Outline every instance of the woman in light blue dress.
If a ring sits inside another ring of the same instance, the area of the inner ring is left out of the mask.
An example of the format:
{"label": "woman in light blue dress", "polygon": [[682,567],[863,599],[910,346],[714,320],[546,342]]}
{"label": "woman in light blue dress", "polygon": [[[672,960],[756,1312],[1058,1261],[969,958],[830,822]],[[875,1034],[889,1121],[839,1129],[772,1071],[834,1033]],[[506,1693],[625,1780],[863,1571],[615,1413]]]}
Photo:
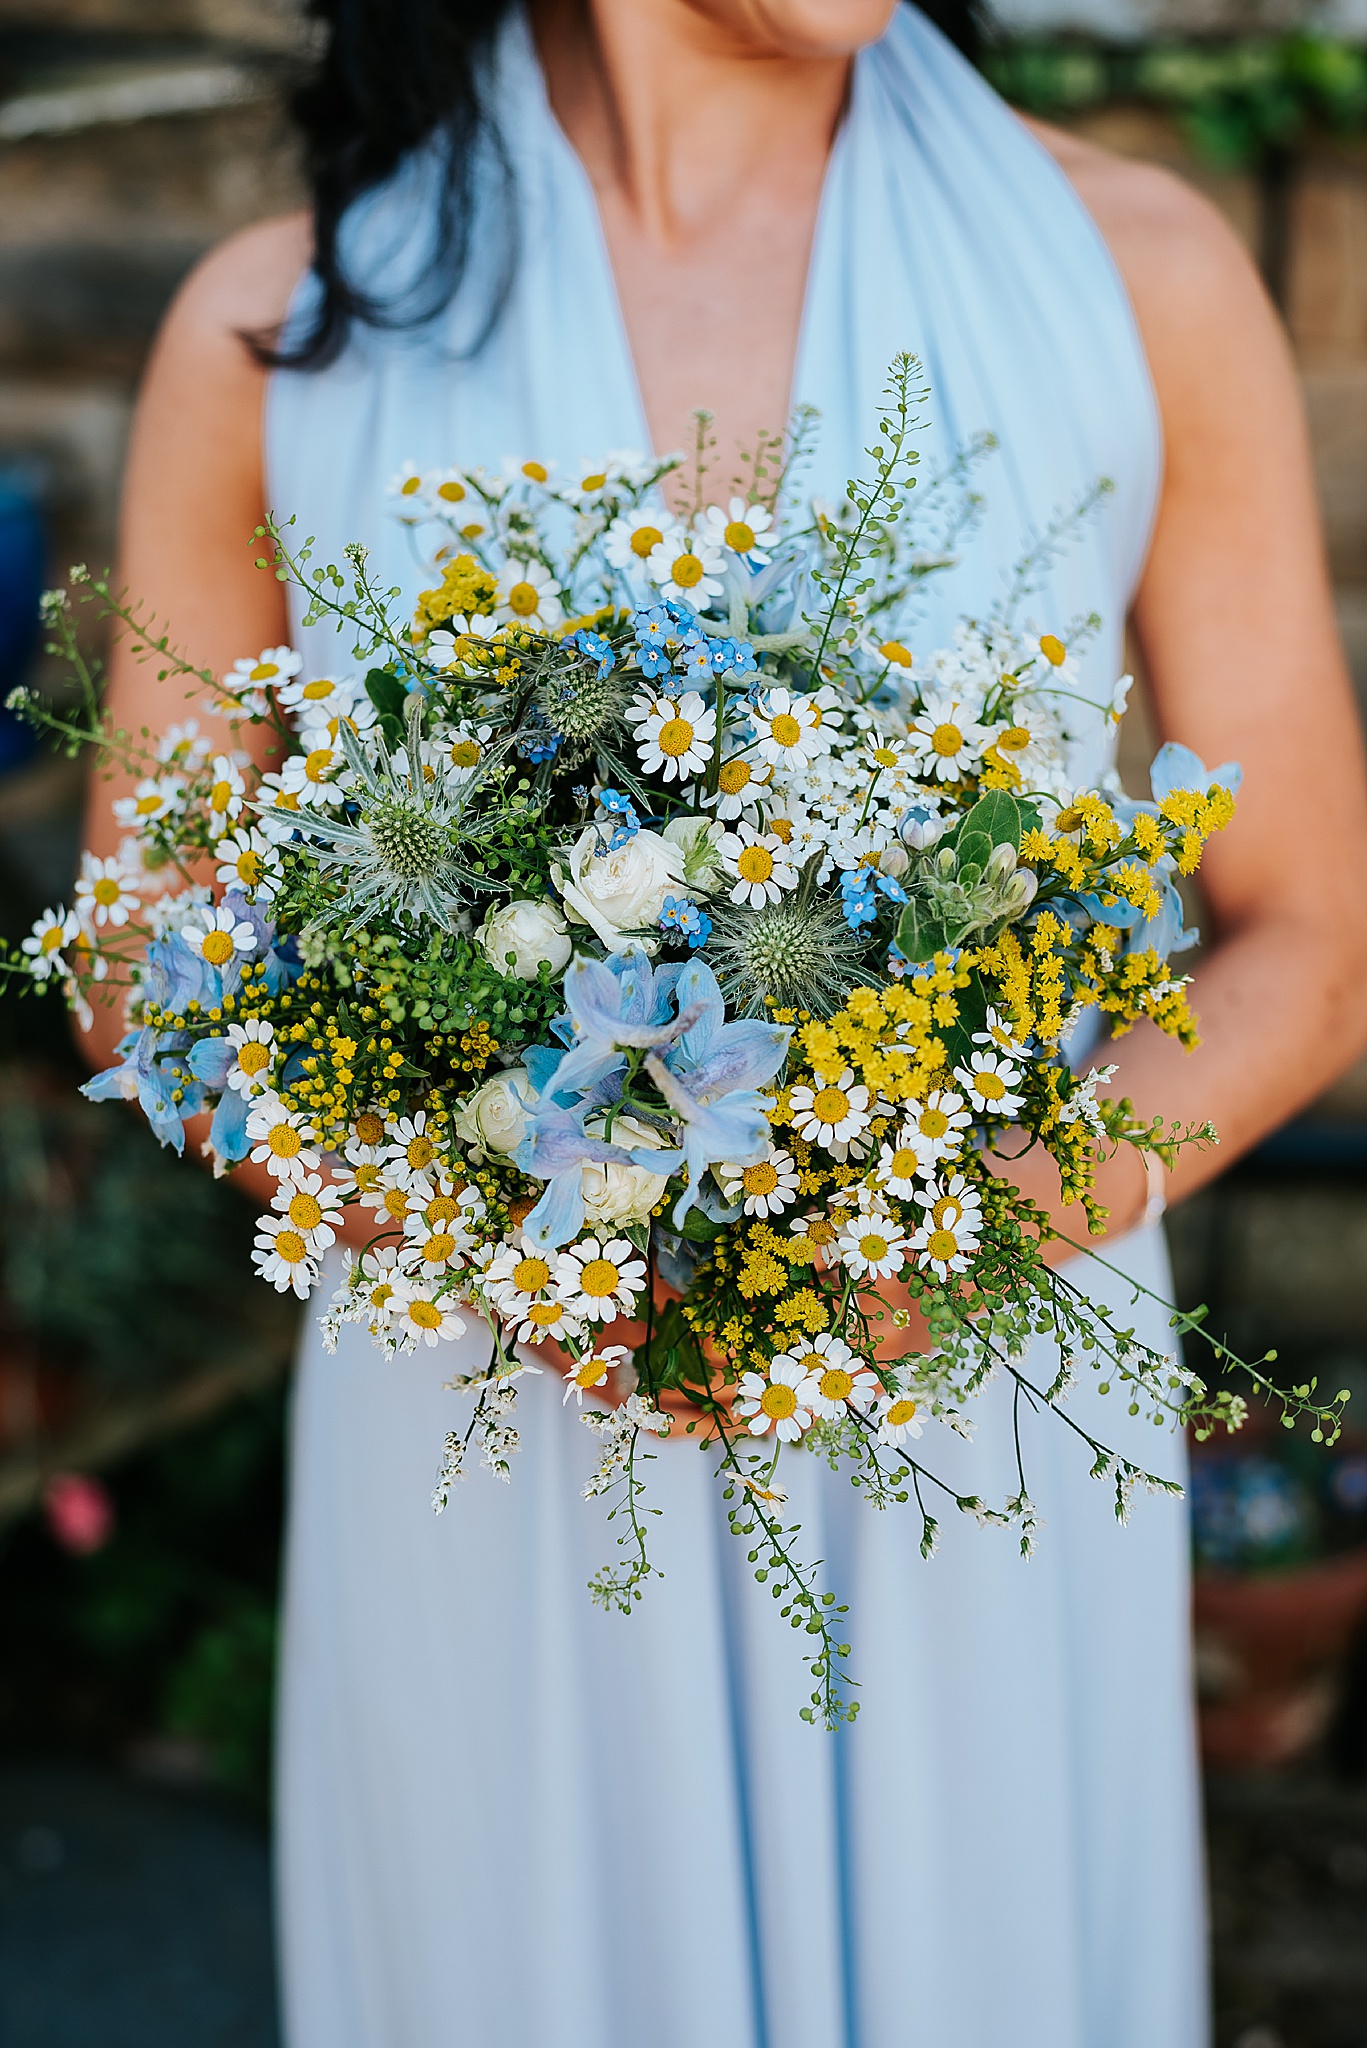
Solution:
{"label": "woman in light blue dress", "polygon": [[[920,12],[881,0],[588,0],[537,11],[411,2],[338,30],[332,67],[303,109],[316,147],[318,269],[293,290],[310,249],[299,223],[265,229],[211,258],[172,316],[134,440],[127,571],[175,616],[194,598],[194,651],[218,663],[289,632],[321,670],[339,655],[228,556],[263,504],[296,518],[323,562],[363,539],[382,583],[416,590],[415,563],[383,500],[396,470],[531,456],[568,466],[611,449],[678,443],[689,407],[717,396],[723,456],[791,398],[821,414],[809,487],[837,499],[872,433],[887,363],[907,348],[926,366],[925,473],[988,431],[1002,444],[980,476],[988,511],[957,569],[931,583],[915,651],[942,645],[959,614],[990,608],[1021,551],[1102,475],[1116,486],[1099,513],[1046,560],[1028,608],[1042,631],[1101,614],[1083,669],[1095,707],[1078,779],[1109,769],[1125,617],[1135,607],[1166,728],[1213,759],[1243,755],[1253,819],[1214,861],[1213,898],[1230,929],[1199,990],[1212,1050],[1185,1067],[1137,1033],[1121,1079],[1143,1108],[1216,1119],[1235,1148],[1283,1116],[1356,1049],[1366,942],[1350,876],[1364,849],[1360,769],[1320,571],[1304,448],[1272,321],[1244,262],[1212,217],[1170,183],[1026,129]],[[1029,1421],[1025,1454],[1045,1525],[1030,1563],[1011,1534],[957,1520],[928,1564],[910,1512],[877,1513],[814,1459],[794,1467],[792,1511],[849,1612],[861,1715],[836,1737],[805,1726],[802,1658],[727,1528],[710,1458],[685,1440],[661,1444],[650,1474],[659,1580],[629,1620],[594,1609],[584,1587],[613,1546],[599,1506],[580,1498],[595,1448],[551,1375],[525,1382],[513,1485],[473,1475],[438,1520],[427,1503],[457,1399],[441,1383],[483,1361],[479,1336],[388,1364],[352,1329],[332,1357],[308,1334],[296,1394],[280,1736],[280,1888],[288,2048],[1198,2048],[1206,2036],[1205,1945],[1188,1654],[1186,1529],[1180,1505],[1144,1498],[1123,1530],[1073,1439],[1049,1416]],[[764,162],[715,233],[651,222],[646,142],[655,118],[706,186],[743,118],[770,124]],[[1083,1284],[1162,1348],[1165,1314],[1120,1277],[1166,1292],[1163,1242],[1123,1161],[1105,1185],[1117,1229]],[[457,233],[442,241],[443,154],[394,144],[421,135],[421,66],[483,26],[470,98],[452,91]],[[989,1391],[972,1446],[943,1433],[930,1462],[963,1490],[998,1498],[1015,1489],[1010,1419]],[[1084,1386],[1076,1411],[1105,1440],[1179,1476],[1183,1451]],[[261,417],[261,374],[234,337],[277,319],[294,298],[264,396],[264,472],[229,450],[228,426]],[[1304,810],[1314,890],[1266,849],[1289,805]],[[175,432],[197,493],[218,479],[223,504],[201,512],[166,454]]]}

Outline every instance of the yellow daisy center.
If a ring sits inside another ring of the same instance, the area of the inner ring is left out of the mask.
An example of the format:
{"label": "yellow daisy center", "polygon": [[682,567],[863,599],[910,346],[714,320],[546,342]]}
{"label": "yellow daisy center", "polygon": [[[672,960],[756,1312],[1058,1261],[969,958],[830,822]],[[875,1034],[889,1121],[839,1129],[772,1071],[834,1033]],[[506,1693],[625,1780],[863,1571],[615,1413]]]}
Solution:
{"label": "yellow daisy center", "polygon": [[260,855],[254,850],[246,849],[237,856],[235,868],[238,878],[248,886],[255,886],[262,876],[262,863]]}
{"label": "yellow daisy center", "polygon": [[1054,635],[1046,634],[1039,641],[1040,650],[1050,664],[1056,667],[1061,666],[1066,658],[1066,649],[1062,642]]}
{"label": "yellow daisy center", "polygon": [[785,1382],[772,1382],[766,1387],[759,1404],[762,1411],[772,1419],[781,1420],[793,1415],[797,1407],[796,1391]]}
{"label": "yellow daisy center", "polygon": [[304,765],[306,777],[311,781],[319,780],[327,773],[332,761],[332,749],[327,747],[311,750],[306,757]]}
{"label": "yellow daisy center", "polygon": [[431,1163],[435,1155],[436,1148],[431,1138],[424,1133],[418,1133],[406,1145],[405,1156],[408,1166],[415,1170],[421,1170]]}
{"label": "yellow daisy center", "polygon": [[765,1161],[749,1167],[742,1172],[742,1184],[746,1192],[751,1195],[768,1195],[778,1187],[779,1179],[777,1171],[771,1162]]}
{"label": "yellow daisy center", "polygon": [[594,1298],[605,1298],[613,1294],[620,1284],[621,1276],[618,1267],[608,1259],[596,1258],[588,1261],[583,1266],[580,1283],[583,1293]]}
{"label": "yellow daisy center", "polygon": [[391,1189],[386,1192],[383,1205],[386,1213],[398,1222],[409,1214],[409,1205],[406,1193],[400,1189]]}
{"label": "yellow daisy center", "polygon": [[723,764],[719,776],[719,787],[722,793],[728,795],[737,795],[747,786],[751,779],[751,771],[748,763],[739,759],[733,759]]}
{"label": "yellow daisy center", "polygon": [[849,1112],[850,1104],[847,1094],[840,1088],[833,1086],[825,1086],[815,1094],[812,1106],[815,1117],[823,1124],[834,1126],[841,1122]]}
{"label": "yellow daisy center", "polygon": [[436,1265],[444,1264],[455,1253],[456,1245],[454,1237],[448,1233],[435,1232],[423,1247],[423,1258],[428,1263]]}
{"label": "yellow daisy center", "polygon": [[160,795],[154,792],[137,799],[135,808],[137,816],[148,816],[159,810],[161,806],[161,800]]}
{"label": "yellow daisy center", "polygon": [[917,1413],[917,1405],[914,1400],[905,1397],[893,1402],[887,1411],[886,1418],[887,1423],[895,1427],[901,1427],[912,1421]]}
{"label": "yellow daisy center", "polygon": [[393,1287],[388,1283],[380,1283],[370,1290],[369,1298],[373,1307],[381,1310],[393,1295]]}
{"label": "yellow daisy center", "polygon": [[438,486],[437,494],[444,502],[455,503],[462,501],[466,494],[464,486],[457,480],[447,480]]}
{"label": "yellow daisy center", "polygon": [[480,749],[474,741],[462,740],[452,744],[449,753],[451,763],[460,768],[470,768],[478,764],[480,757]]}
{"label": "yellow daisy center", "polygon": [[303,698],[313,701],[323,701],[334,692],[335,684],[331,679],[314,679],[304,686],[301,694]]}
{"label": "yellow daisy center", "polygon": [[786,747],[796,746],[800,742],[802,735],[802,728],[799,720],[790,713],[782,712],[775,715],[770,722],[770,735],[777,744]]}
{"label": "yellow daisy center", "polygon": [[935,1203],[931,1212],[934,1223],[940,1229],[949,1229],[956,1225],[963,1215],[963,1205],[956,1197],[944,1196]]}
{"label": "yellow daisy center", "polygon": [[909,650],[901,643],[895,640],[890,640],[881,644],[879,651],[885,660],[908,669],[913,665],[913,658]]}
{"label": "yellow daisy center", "polygon": [[363,1163],[355,1168],[355,1182],[358,1192],[363,1192],[371,1189],[379,1183],[381,1176],[381,1168],[375,1164]]}
{"label": "yellow daisy center", "polygon": [[1011,751],[1022,751],[1030,745],[1031,739],[1028,729],[1020,726],[1012,726],[997,735],[995,746]]}
{"label": "yellow daisy center", "polygon": [[685,553],[675,558],[671,571],[672,579],[678,588],[690,588],[696,586],[702,579],[704,573],[702,561],[692,553]]}
{"label": "yellow daisy center", "polygon": [[102,906],[107,907],[117,904],[122,892],[118,881],[107,877],[103,877],[96,881],[92,890],[93,901]]}
{"label": "yellow daisy center", "polygon": [[267,1143],[272,1156],[284,1159],[296,1157],[302,1151],[302,1140],[299,1133],[292,1125],[282,1122],[272,1127],[268,1135]]}
{"label": "yellow daisy center", "polygon": [[550,1266],[544,1259],[530,1255],[520,1260],[514,1268],[512,1277],[514,1286],[521,1292],[528,1294],[535,1293],[547,1284],[550,1278]]}
{"label": "yellow daisy center", "polygon": [[258,662],[250,671],[248,679],[254,682],[266,681],[280,673],[279,664],[269,661]]}
{"label": "yellow daisy center", "polygon": [[400,488],[400,494],[407,496],[415,495],[421,489],[421,477],[417,475],[411,475],[404,480]]}
{"label": "yellow daisy center", "polygon": [[664,722],[660,728],[657,743],[662,754],[668,757],[677,758],[687,753],[694,738],[694,727],[690,721],[676,716]]}
{"label": "yellow daisy center", "polygon": [[217,929],[205,934],[201,947],[203,958],[213,966],[222,966],[231,958],[234,950],[234,943],[230,933]]}
{"label": "yellow daisy center", "polygon": [[732,520],[724,528],[724,539],[727,546],[734,551],[742,554],[747,553],[756,546],[756,536],[752,527],[743,520]]}
{"label": "yellow daisy center", "polygon": [[257,1075],[269,1064],[270,1058],[269,1048],[258,1041],[249,1041],[238,1048],[237,1063],[240,1070],[249,1075]]}
{"label": "yellow daisy center", "polygon": [[918,1120],[918,1127],[922,1135],[932,1140],[937,1140],[945,1135],[949,1128],[949,1120],[946,1114],[938,1108],[926,1108]]}
{"label": "yellow daisy center", "polygon": [[879,1262],[888,1256],[889,1250],[888,1240],[880,1234],[869,1233],[862,1236],[859,1241],[859,1248],[862,1258],[871,1263]]}
{"label": "yellow daisy center", "polygon": [[63,927],[56,925],[46,927],[41,937],[41,945],[43,953],[49,953],[57,951],[63,942]]}
{"label": "yellow daisy center", "polygon": [[932,749],[941,757],[948,758],[957,754],[963,747],[963,733],[953,722],[946,721],[936,725],[931,738]]}
{"label": "yellow daisy center", "polygon": [[580,1362],[574,1372],[573,1379],[575,1385],[586,1389],[602,1384],[607,1377],[609,1369],[607,1361],[600,1356],[595,1355]]}
{"label": "yellow daisy center", "polygon": [[914,1177],[918,1166],[917,1155],[913,1149],[905,1146],[896,1148],[893,1154],[891,1164],[891,1172],[894,1178],[904,1180]]}
{"label": "yellow daisy center", "polygon": [[887,747],[877,747],[872,750],[872,758],[878,767],[886,769],[894,768],[898,765],[899,755],[895,749]]}
{"label": "yellow daisy center", "polygon": [[546,483],[548,476],[548,470],[542,463],[530,459],[522,465],[522,472],[528,479],[538,483]]}
{"label": "yellow daisy center", "polygon": [[853,1388],[853,1379],[850,1373],[842,1367],[829,1367],[820,1374],[819,1389],[822,1398],[831,1401],[842,1401],[848,1398]]}
{"label": "yellow daisy center", "polygon": [[946,1230],[936,1230],[928,1236],[927,1249],[930,1259],[944,1263],[950,1260],[958,1253],[957,1241],[952,1231]]}
{"label": "yellow daisy center", "polygon": [[363,1112],[356,1118],[353,1128],[355,1136],[363,1145],[374,1146],[382,1143],[385,1136],[385,1126],[382,1118],[372,1112]]}
{"label": "yellow daisy center", "polygon": [[737,860],[737,871],[740,878],[748,883],[763,883],[768,881],[772,875],[774,866],[773,856],[763,846],[751,845],[743,849]]}
{"label": "yellow daisy center", "polygon": [[633,530],[630,541],[630,551],[640,559],[648,557],[663,541],[664,535],[656,526],[644,525]]}
{"label": "yellow daisy center", "polygon": [[443,1224],[447,1224],[454,1220],[459,1213],[459,1204],[452,1196],[438,1195],[428,1204],[424,1213],[427,1221],[434,1229]]}
{"label": "yellow daisy center", "polygon": [[520,617],[530,616],[537,611],[539,603],[539,594],[535,586],[527,581],[519,581],[512,586],[509,592],[508,601],[509,608]]}
{"label": "yellow daisy center", "polygon": [[993,1101],[1002,1099],[1006,1093],[1006,1085],[999,1074],[990,1071],[978,1073],[975,1078],[975,1090],[985,1100]]}
{"label": "yellow daisy center", "polygon": [[440,1328],[443,1313],[435,1303],[420,1298],[412,1300],[407,1306],[406,1314],[413,1323],[424,1330],[435,1330]]}
{"label": "yellow daisy center", "polygon": [[527,1319],[537,1327],[548,1328],[552,1326],[560,1319],[561,1311],[560,1304],[553,1302],[537,1302],[530,1305]]}
{"label": "yellow daisy center", "polygon": [[584,477],[581,482],[581,490],[588,492],[601,490],[607,481],[605,473],[593,473]]}
{"label": "yellow daisy center", "polygon": [[290,1221],[302,1231],[309,1231],[317,1228],[323,1219],[322,1206],[312,1194],[302,1191],[295,1194],[289,1203],[288,1214]]}
{"label": "yellow daisy center", "polygon": [[296,1231],[283,1230],[276,1234],[275,1247],[277,1255],[285,1262],[291,1264],[303,1262],[307,1256],[307,1247],[302,1237]]}

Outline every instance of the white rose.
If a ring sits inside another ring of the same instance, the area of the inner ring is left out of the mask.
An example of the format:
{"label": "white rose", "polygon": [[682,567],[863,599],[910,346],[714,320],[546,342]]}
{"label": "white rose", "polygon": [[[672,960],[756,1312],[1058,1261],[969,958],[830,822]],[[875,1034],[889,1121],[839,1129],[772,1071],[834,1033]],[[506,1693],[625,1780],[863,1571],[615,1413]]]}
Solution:
{"label": "white rose", "polygon": [[477,934],[478,942],[491,961],[506,974],[508,954],[514,955],[512,972],[518,979],[535,980],[540,962],[548,961],[553,975],[559,975],[571,957],[572,945],[565,919],[554,902],[523,899],[490,911]]}
{"label": "white rose", "polygon": [[[605,1162],[588,1164],[582,1168],[582,1187],[586,1216],[591,1222],[612,1224],[645,1223],[668,1185],[668,1175],[658,1175],[633,1164]],[[669,1141],[655,1130],[626,1114],[614,1119],[610,1141],[627,1149],[663,1149]],[[589,1126],[593,1135],[603,1135],[602,1119]]]}
{"label": "white rose", "polygon": [[641,830],[614,851],[601,853],[599,833],[591,826],[581,834],[570,854],[568,869],[554,869],[554,878],[570,917],[589,926],[609,952],[620,948],[625,933],[656,925],[666,896],[682,888],[684,877],[684,854],[653,832]]}
{"label": "white rose", "polygon": [[666,842],[678,849],[684,859],[684,879],[688,888],[699,893],[711,893],[720,886],[723,878],[718,843],[725,833],[725,826],[715,819],[687,815],[676,817],[665,825],[662,836]]}
{"label": "white rose", "polygon": [[458,1141],[473,1153],[509,1154],[515,1150],[525,1133],[528,1121],[526,1104],[534,1094],[527,1069],[515,1066],[491,1078],[452,1113],[452,1131]]}

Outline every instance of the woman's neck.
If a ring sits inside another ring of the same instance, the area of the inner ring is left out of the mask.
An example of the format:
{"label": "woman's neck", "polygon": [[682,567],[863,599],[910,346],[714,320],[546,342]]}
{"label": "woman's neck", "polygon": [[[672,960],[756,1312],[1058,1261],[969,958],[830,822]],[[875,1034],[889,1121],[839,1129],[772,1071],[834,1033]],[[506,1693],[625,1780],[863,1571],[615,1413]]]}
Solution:
{"label": "woman's neck", "polygon": [[848,88],[848,56],[797,57],[758,49],[679,0],[545,0],[533,18],[551,104],[594,187],[648,420],[657,450],[682,445],[690,436],[691,411],[701,406],[715,414],[721,489],[759,430],[781,429],[788,409],[811,243],[827,159]]}

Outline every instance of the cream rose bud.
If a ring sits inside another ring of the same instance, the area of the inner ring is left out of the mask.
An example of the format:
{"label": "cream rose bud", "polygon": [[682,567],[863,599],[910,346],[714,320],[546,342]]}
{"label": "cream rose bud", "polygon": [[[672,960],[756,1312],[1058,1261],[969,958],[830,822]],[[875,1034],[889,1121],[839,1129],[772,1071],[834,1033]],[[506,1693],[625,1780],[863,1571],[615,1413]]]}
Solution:
{"label": "cream rose bud", "polygon": [[[675,893],[684,883],[684,857],[680,850],[652,831],[640,830],[614,851],[603,852],[599,832],[591,826],[582,833],[571,851],[567,868],[555,868],[552,874],[571,919],[589,925],[608,951],[619,949],[628,933],[656,926],[667,894]],[[646,942],[652,951],[656,940]]]}
{"label": "cream rose bud", "polygon": [[528,1121],[527,1104],[535,1094],[526,1069],[520,1066],[506,1070],[487,1081],[452,1113],[452,1131],[457,1140],[472,1153],[511,1154],[525,1135]]}
{"label": "cream rose bud", "polygon": [[724,876],[717,844],[725,833],[726,827],[716,819],[686,815],[676,817],[665,825],[662,836],[666,842],[676,847],[684,857],[684,884],[695,893],[711,893],[721,886]]}
{"label": "cream rose bud", "polygon": [[[668,1185],[668,1175],[658,1175],[636,1165],[607,1162],[586,1164],[582,1169],[582,1188],[586,1217],[594,1223],[623,1224],[646,1222]],[[629,1150],[664,1149],[670,1142],[657,1131],[628,1115],[619,1115],[613,1122],[610,1142]],[[595,1119],[587,1126],[593,1135],[603,1135],[603,1119]]]}
{"label": "cream rose bud", "polygon": [[513,956],[512,972],[518,979],[535,980],[541,961],[548,961],[553,975],[558,975],[569,961],[573,948],[564,916],[552,901],[521,899],[495,909],[487,915],[477,936],[478,942],[494,965],[507,974],[509,954]]}

